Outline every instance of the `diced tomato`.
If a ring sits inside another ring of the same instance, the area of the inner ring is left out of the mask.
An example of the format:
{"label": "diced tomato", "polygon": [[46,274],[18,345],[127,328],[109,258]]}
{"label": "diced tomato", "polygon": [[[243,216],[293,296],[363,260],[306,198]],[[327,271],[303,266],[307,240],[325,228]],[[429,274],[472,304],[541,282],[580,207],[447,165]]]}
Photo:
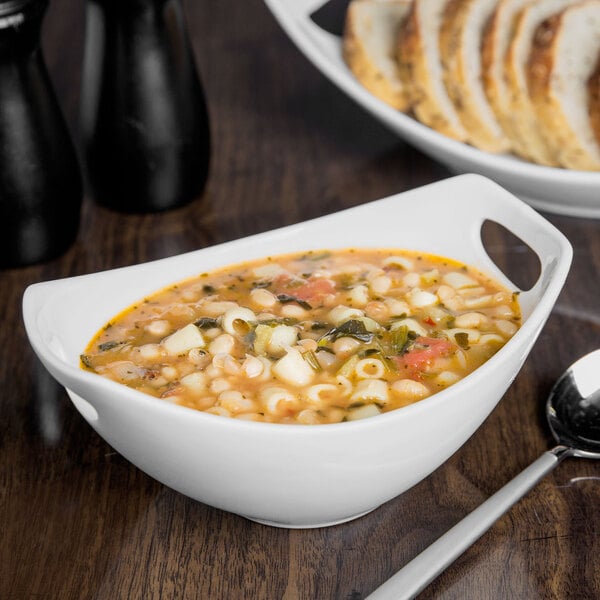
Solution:
{"label": "diced tomato", "polygon": [[423,322],[431,326],[435,326],[436,324],[434,320],[430,317],[429,316],[424,319],[423,318]]}
{"label": "diced tomato", "polygon": [[413,348],[403,355],[394,358],[399,370],[405,370],[408,377],[415,378],[420,378],[422,372],[426,370],[435,359],[447,356],[453,351],[454,345],[446,339],[442,338],[434,338],[421,336],[415,339]]}
{"label": "diced tomato", "polygon": [[310,303],[316,298],[319,299],[328,294],[333,294],[335,291],[335,285],[331,280],[324,278],[310,278],[307,283],[297,288],[294,288],[293,295]]}
{"label": "diced tomato", "polygon": [[322,277],[310,278],[303,283],[297,285],[298,279],[293,279],[286,275],[280,275],[273,282],[276,293],[286,293],[299,299],[307,302],[312,306],[316,306],[321,299],[326,295],[335,293],[335,285],[333,281]]}
{"label": "diced tomato", "polygon": [[272,282],[273,288],[276,290],[280,290],[284,288],[292,279],[291,275],[285,273],[281,273],[274,278]]}

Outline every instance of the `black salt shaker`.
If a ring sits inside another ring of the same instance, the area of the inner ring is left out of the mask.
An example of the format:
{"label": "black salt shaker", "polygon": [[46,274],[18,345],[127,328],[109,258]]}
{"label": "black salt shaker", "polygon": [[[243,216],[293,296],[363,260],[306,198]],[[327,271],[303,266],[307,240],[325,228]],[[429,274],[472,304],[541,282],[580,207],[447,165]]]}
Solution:
{"label": "black salt shaker", "polygon": [[82,98],[82,125],[85,137],[87,173],[92,195],[99,204],[122,212],[139,213],[164,211],[187,204],[202,194],[208,174],[210,148],[209,123],[203,88],[195,63],[180,0],[88,0]]}
{"label": "black salt shaker", "polygon": [[0,268],[13,268],[44,262],[63,254],[76,238],[79,225],[82,190],[81,174],[76,152],[45,65],[40,45],[41,25],[49,0],[13,0],[0,2]]}

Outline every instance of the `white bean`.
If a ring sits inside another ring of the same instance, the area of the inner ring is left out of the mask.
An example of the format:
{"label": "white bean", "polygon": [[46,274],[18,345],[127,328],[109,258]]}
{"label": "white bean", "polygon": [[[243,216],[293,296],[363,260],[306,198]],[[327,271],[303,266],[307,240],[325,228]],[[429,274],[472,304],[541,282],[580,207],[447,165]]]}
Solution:
{"label": "white bean", "polygon": [[139,347],[139,353],[141,358],[146,361],[151,361],[155,362],[161,358],[163,354],[163,348],[158,344],[146,344]]}
{"label": "white bean", "polygon": [[210,383],[210,391],[216,394],[219,394],[224,391],[231,389],[231,384],[229,380],[224,378],[214,378]]}
{"label": "white bean", "polygon": [[386,275],[381,275],[374,278],[370,283],[371,290],[374,294],[378,295],[382,295],[387,293],[391,287],[392,281],[390,277]]}
{"label": "white bean", "polygon": [[420,289],[421,288],[413,288],[406,296],[408,303],[413,307],[418,308],[422,308],[432,306],[438,303],[439,300],[437,295]]}
{"label": "white bean", "polygon": [[203,393],[206,389],[206,376],[201,372],[194,372],[180,379],[180,383],[189,390],[196,394]]}
{"label": "white bean", "polygon": [[245,397],[242,393],[236,390],[227,390],[220,393],[218,397],[219,405],[227,410],[232,414],[236,414],[244,412],[256,412],[256,402],[250,398]]}
{"label": "white bean", "polygon": [[235,344],[235,340],[233,336],[228,333],[224,333],[215,338],[209,345],[208,349],[210,353],[214,355],[223,353],[227,354],[231,353],[233,349]]}
{"label": "white bean", "polygon": [[296,304],[284,304],[281,308],[280,312],[282,317],[286,317],[301,320],[307,317],[308,313],[305,309],[300,306]]}
{"label": "white bean", "polygon": [[253,303],[258,307],[262,309],[271,308],[277,304],[277,299],[275,295],[269,291],[263,288],[253,288],[250,293],[250,297]]}
{"label": "white bean", "polygon": [[464,314],[456,316],[454,323],[456,327],[463,328],[475,328],[484,326],[488,320],[486,316],[481,313],[477,312],[469,312]]}
{"label": "white bean", "polygon": [[348,420],[352,421],[361,419],[368,418],[379,415],[381,411],[375,404],[369,404],[364,406],[359,407],[350,411],[348,415]]}
{"label": "white bean", "polygon": [[145,330],[152,335],[159,337],[164,337],[171,329],[171,325],[169,321],[161,319],[162,320],[155,320],[151,322],[145,326]]}
{"label": "white bean", "polygon": [[210,363],[211,359],[209,353],[199,348],[192,348],[188,354],[188,361],[195,365],[196,367],[201,368],[205,367]]}
{"label": "white bean", "polygon": [[379,301],[370,301],[365,307],[365,314],[372,319],[380,321],[385,321],[389,316],[389,309],[387,305],[383,302]]}
{"label": "white bean", "polygon": [[336,340],[332,343],[332,348],[336,355],[341,358],[345,358],[356,352],[358,348],[362,345],[360,341],[350,337],[341,337]]}
{"label": "white bean", "polygon": [[171,366],[164,366],[161,370],[161,374],[166,380],[171,381],[178,379],[179,375],[178,371],[175,367]]}
{"label": "white bean", "polygon": [[263,372],[265,367],[262,361],[258,358],[254,356],[247,354],[245,359],[242,365],[242,370],[248,378],[254,378],[260,376]]}
{"label": "white bean", "polygon": [[447,387],[454,384],[460,380],[460,375],[451,371],[443,371],[435,377],[434,382],[437,386],[442,387]]}
{"label": "white bean", "polygon": [[506,337],[510,337],[514,335],[519,327],[515,323],[510,321],[501,319],[495,322],[495,327],[499,333]]}
{"label": "white bean", "polygon": [[350,290],[348,297],[348,302],[355,307],[364,307],[369,301],[368,287],[362,284],[354,287]]}

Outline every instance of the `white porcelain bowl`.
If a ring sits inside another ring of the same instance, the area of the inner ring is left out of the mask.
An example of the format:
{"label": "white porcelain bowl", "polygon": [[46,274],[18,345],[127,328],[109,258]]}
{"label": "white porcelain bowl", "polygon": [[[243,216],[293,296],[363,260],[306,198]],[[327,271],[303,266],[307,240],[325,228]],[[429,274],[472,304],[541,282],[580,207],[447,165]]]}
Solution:
{"label": "white porcelain bowl", "polygon": [[[25,291],[23,306],[25,326],[33,348],[50,373],[64,386],[83,417],[116,450],[143,471],[168,486],[199,501],[268,524],[294,528],[324,526],[350,520],[373,509],[419,482],[451,456],[476,430],[499,401],[521,367],[551,311],[568,272],[573,251],[566,238],[534,210],[488,179],[475,175],[464,175],[303,223],[154,262],[82,276],[34,284]],[[203,271],[253,258],[308,249],[356,247],[392,247],[420,250],[454,258],[486,272],[512,289],[517,289],[494,264],[483,248],[480,232],[484,220],[497,221],[530,246],[540,258],[541,274],[534,286],[520,295],[524,321],[521,329],[495,356],[461,382],[414,405],[361,421],[313,426],[301,426],[248,422],[216,416],[167,403],[79,368],[79,355],[99,328],[124,308],[157,289]]]}
{"label": "white porcelain bowl", "polygon": [[481,151],[467,144],[456,141],[438,133],[409,116],[394,109],[371,94],[359,83],[344,62],[341,49],[341,38],[322,29],[311,19],[311,15],[326,4],[328,0],[263,0],[283,29],[304,55],[332,82],[373,116],[402,138],[447,167],[455,173],[478,173],[492,179],[538,209],[554,213],[589,218],[600,218],[600,173],[553,168],[534,164],[506,154],[500,155]]}

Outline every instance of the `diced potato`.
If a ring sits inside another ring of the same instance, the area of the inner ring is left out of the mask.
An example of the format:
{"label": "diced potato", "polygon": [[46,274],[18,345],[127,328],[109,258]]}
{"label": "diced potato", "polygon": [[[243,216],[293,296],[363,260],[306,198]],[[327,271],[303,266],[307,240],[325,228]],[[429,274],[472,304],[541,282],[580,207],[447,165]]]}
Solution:
{"label": "diced potato", "polygon": [[178,330],[166,338],[161,342],[168,354],[175,355],[179,355],[187,353],[193,348],[200,348],[205,346],[205,341],[198,327],[192,323]]}
{"label": "diced potato", "polygon": [[294,345],[298,338],[298,332],[295,327],[287,325],[278,325],[272,329],[272,333],[267,343],[267,352],[273,356],[278,356],[285,352],[286,347]]}
{"label": "diced potato", "polygon": [[193,372],[180,379],[180,383],[184,386],[191,391],[195,393],[202,393],[207,389],[206,382],[206,376],[201,372]]}
{"label": "diced potato", "polygon": [[416,308],[420,308],[432,306],[439,302],[438,295],[422,290],[418,288],[414,288],[407,294],[406,298],[408,302],[412,307]]}
{"label": "diced potato", "polygon": [[315,375],[315,371],[304,359],[299,351],[293,348],[289,348],[286,354],[273,365],[272,370],[273,374],[280,380],[292,385],[304,386],[310,384],[313,380]]}

